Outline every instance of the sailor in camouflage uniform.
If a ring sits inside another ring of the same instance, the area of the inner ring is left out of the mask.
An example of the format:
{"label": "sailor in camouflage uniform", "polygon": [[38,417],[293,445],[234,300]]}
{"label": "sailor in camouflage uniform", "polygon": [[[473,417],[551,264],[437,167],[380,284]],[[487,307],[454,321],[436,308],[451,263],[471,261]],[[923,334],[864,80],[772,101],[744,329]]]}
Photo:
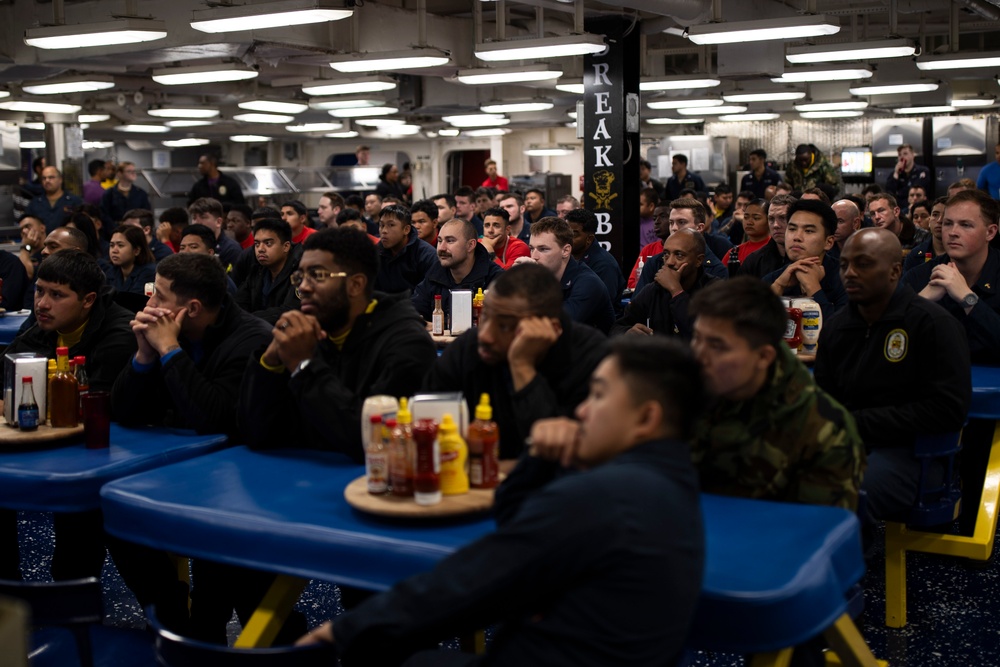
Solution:
{"label": "sailor in camouflage uniform", "polygon": [[696,426],[692,452],[704,492],[780,501],[830,505],[856,509],[866,456],[852,415],[816,385],[808,371],[782,340],[787,316],[779,299],[760,280],[744,277],[706,287],[690,305],[695,318],[693,347],[715,399]]}
{"label": "sailor in camouflage uniform", "polygon": [[842,180],[837,170],[823,153],[812,144],[801,144],[796,148],[794,160],[786,170],[786,181],[792,186],[794,190],[801,191],[824,184],[835,187],[840,192],[843,188]]}

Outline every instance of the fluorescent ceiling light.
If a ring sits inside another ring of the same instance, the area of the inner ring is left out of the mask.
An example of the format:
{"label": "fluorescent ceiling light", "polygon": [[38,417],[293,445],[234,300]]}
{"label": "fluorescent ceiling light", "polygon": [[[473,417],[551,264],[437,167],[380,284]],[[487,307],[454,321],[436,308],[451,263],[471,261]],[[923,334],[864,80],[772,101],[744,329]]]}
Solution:
{"label": "fluorescent ceiling light", "polygon": [[170,128],[160,125],[136,124],[126,124],[122,125],[116,126],[113,129],[118,131],[130,133],[166,133],[170,131]]}
{"label": "fluorescent ceiling light", "polygon": [[955,106],[941,105],[935,106],[927,106],[905,107],[893,109],[893,112],[897,114],[912,114],[949,113],[957,110]]}
{"label": "fluorescent ceiling light", "polygon": [[388,127],[405,125],[406,121],[402,119],[376,118],[360,118],[353,121],[357,125],[368,127],[386,128]]}
{"label": "fluorescent ceiling light", "polygon": [[94,150],[110,148],[114,146],[114,143],[110,141],[83,141],[82,146],[83,150]]}
{"label": "fluorescent ceiling light", "polygon": [[859,100],[853,101],[807,103],[793,105],[797,111],[804,112],[838,111],[845,110],[860,110],[868,108],[869,102]]}
{"label": "fluorescent ceiling light", "polygon": [[449,54],[439,49],[427,47],[417,47],[412,49],[401,51],[371,52],[367,53],[354,53],[334,57],[330,62],[330,66],[335,70],[346,73],[357,73],[433,67],[449,64],[450,59]]}
{"label": "fluorescent ceiling light", "polygon": [[260,112],[268,112],[282,114],[295,114],[303,112],[309,108],[308,104],[299,102],[289,102],[259,99],[239,102],[237,106],[242,109]]}
{"label": "fluorescent ceiling light", "polygon": [[664,125],[687,124],[695,124],[704,122],[704,119],[698,118],[669,118],[663,117],[657,118],[645,118],[646,122],[652,125]]}
{"label": "fluorescent ceiling light", "polygon": [[750,93],[743,93],[723,94],[723,100],[727,102],[753,102],[776,101],[782,101],[803,99],[806,94],[804,91],[778,91],[774,92]]}
{"label": "fluorescent ceiling light", "polygon": [[344,108],[356,108],[365,107],[384,106],[387,102],[383,99],[376,99],[364,97],[335,97],[320,97],[310,98],[309,105],[312,109],[325,110]]}
{"label": "fluorescent ceiling light", "polygon": [[208,120],[184,119],[172,120],[165,121],[164,125],[174,128],[181,127],[187,127],[208,126],[213,124],[213,122]]}
{"label": "fluorescent ceiling light", "polygon": [[785,71],[781,77],[770,78],[772,82],[781,83],[820,82],[863,79],[872,78],[873,70],[867,66],[854,66],[852,67],[824,68],[800,68]]}
{"label": "fluorescent ceiling light", "polygon": [[282,124],[290,123],[294,121],[294,116],[251,112],[252,113],[234,114],[233,119],[238,121],[250,123],[259,123]]}
{"label": "fluorescent ceiling light", "polygon": [[36,94],[40,95],[90,92],[108,89],[114,87],[114,81],[111,76],[93,75],[88,75],[34,83],[27,83],[22,86],[22,91],[28,94]]}
{"label": "fluorescent ceiling light", "polygon": [[562,83],[555,86],[557,90],[571,94],[583,95],[585,91],[584,83]]}
{"label": "fluorescent ceiling light", "polygon": [[668,109],[688,108],[722,106],[724,103],[722,99],[684,99],[658,100],[647,103],[648,108],[657,110]]}
{"label": "fluorescent ceiling light", "polygon": [[812,46],[790,47],[786,48],[786,59],[792,64],[819,63],[854,60],[877,59],[912,56],[916,51],[915,47],[911,41],[906,39],[889,39],[863,42]]}
{"label": "fluorescent ceiling light", "polygon": [[150,108],[147,112],[150,116],[168,118],[202,119],[209,118],[215,118],[220,114],[220,110],[208,107],[160,107],[158,108]]}
{"label": "fluorescent ceiling light", "polygon": [[993,68],[1000,67],[1000,53],[995,52],[979,53],[967,53],[951,53],[939,56],[924,56],[917,58],[916,64],[919,69],[927,71],[976,68]]}
{"label": "fluorescent ceiling light", "polygon": [[392,115],[398,112],[398,108],[387,106],[382,107],[366,107],[337,109],[329,110],[328,113],[332,116],[340,118],[359,118],[363,117]]}
{"label": "fluorescent ceiling light", "polygon": [[802,16],[748,21],[709,23],[692,26],[688,29],[688,39],[697,45],[726,44],[770,40],[795,39],[833,35],[840,31],[839,21],[834,17],[823,15],[806,15]]}
{"label": "fluorescent ceiling light", "polygon": [[543,64],[514,68],[492,68],[459,70],[457,74],[457,80],[463,84],[472,85],[482,85],[512,83],[519,83],[533,81],[542,81],[556,79],[563,75],[563,70],[553,66]]}
{"label": "fluorescent ceiling light", "polygon": [[860,117],[865,113],[860,110],[829,110],[827,111],[805,111],[800,113],[800,117],[808,119],[823,119],[839,118]]}
{"label": "fluorescent ceiling light", "polygon": [[727,122],[738,121],[763,121],[774,120],[780,117],[780,114],[776,113],[746,113],[742,114],[722,115],[718,116],[718,120]]}
{"label": "fluorescent ceiling light", "polygon": [[709,88],[721,85],[721,80],[714,78],[705,77],[701,78],[694,78],[689,75],[648,78],[640,81],[639,87],[640,91],[680,90],[698,88]]}
{"label": "fluorescent ceiling light", "polygon": [[378,131],[381,134],[391,136],[409,136],[417,134],[422,131],[422,127],[420,125],[410,124],[399,125],[379,128]]}
{"label": "fluorescent ceiling light", "polygon": [[23,149],[43,149],[47,146],[44,140],[33,140],[31,141],[19,141],[19,147]]}
{"label": "fluorescent ceiling light", "polygon": [[511,131],[504,128],[481,128],[479,129],[463,130],[463,134],[470,137],[484,137],[501,136],[509,133]]}
{"label": "fluorescent ceiling light", "polygon": [[331,79],[321,79],[307,82],[302,85],[302,91],[307,95],[313,95],[317,96],[353,94],[375,92],[390,90],[397,88],[397,83],[388,76],[374,76],[335,80]]}
{"label": "fluorescent ceiling light", "polygon": [[585,33],[576,35],[567,35],[555,37],[504,40],[477,44],[474,48],[474,54],[480,60],[492,62],[499,61],[522,60],[595,54],[603,52],[607,48],[602,36]]}
{"label": "fluorescent ceiling light", "polygon": [[65,49],[97,47],[145,42],[161,39],[167,36],[166,23],[158,20],[134,18],[124,18],[110,21],[94,23],[50,26],[27,29],[24,35],[24,43],[34,47],[44,49]]}
{"label": "fluorescent ceiling light", "polygon": [[9,97],[12,94],[8,91],[0,90],[0,99]]}
{"label": "fluorescent ceiling light", "polygon": [[292,132],[330,132],[342,129],[344,124],[337,122],[318,122],[316,123],[305,123],[297,125],[290,125],[285,127],[286,130]]}
{"label": "fluorescent ceiling light", "polygon": [[153,80],[163,85],[185,85],[206,83],[229,82],[255,78],[259,75],[257,71],[242,64],[229,64],[222,63],[218,64],[167,68],[153,70],[152,75]]}
{"label": "fluorescent ceiling light", "polygon": [[574,109],[574,111],[571,111],[567,112],[567,116],[572,119],[575,120],[577,119],[577,113]]}
{"label": "fluorescent ceiling light", "polygon": [[230,32],[302,25],[340,20],[351,16],[353,10],[345,9],[343,5],[325,0],[284,0],[286,1],[235,6],[231,5],[218,6],[211,9],[192,11],[191,28],[204,32],[213,33]]}
{"label": "fluorescent ceiling light", "polygon": [[979,98],[951,99],[951,105],[958,108],[980,108],[992,106],[996,103],[995,97]]}
{"label": "fluorescent ceiling light", "polygon": [[742,113],[747,111],[747,107],[740,105],[722,105],[724,106],[705,107],[683,108],[677,109],[677,113],[684,115],[699,115],[704,114],[708,115],[737,114]]}
{"label": "fluorescent ceiling light", "polygon": [[161,143],[165,146],[172,147],[190,147],[206,145],[210,144],[210,140],[201,138],[184,138],[186,139],[166,140]]}
{"label": "fluorescent ceiling light", "polygon": [[573,122],[566,123],[565,126],[569,128],[575,128],[578,126],[577,121],[571,121]]}
{"label": "fluorescent ceiling light", "polygon": [[939,88],[939,84],[935,82],[919,82],[913,83],[874,85],[855,87],[849,89],[852,95],[874,95],[925,92],[935,91]]}
{"label": "fluorescent ceiling light", "polygon": [[73,114],[78,112],[83,108],[79,105],[54,103],[19,100],[9,100],[11,101],[0,102],[0,109],[11,111],[47,113]]}
{"label": "fluorescent ceiling light", "polygon": [[451,137],[458,136],[461,131],[455,128],[443,128],[438,131],[439,136],[444,136]]}
{"label": "fluorescent ceiling light", "polygon": [[331,138],[354,138],[360,135],[357,131],[349,130],[350,131],[336,132],[324,134],[324,137]]}
{"label": "fluorescent ceiling light", "polygon": [[234,142],[244,143],[261,142],[267,142],[271,141],[271,137],[260,135],[234,135],[229,137],[230,140]]}
{"label": "fluorescent ceiling light", "polygon": [[96,123],[106,121],[110,119],[110,114],[80,114],[78,117],[79,122],[84,123]]}
{"label": "fluorescent ceiling light", "polygon": [[524,151],[525,155],[538,157],[549,156],[565,156],[572,155],[574,152],[572,148],[562,147],[556,147],[544,148],[536,147],[534,148],[530,148]]}
{"label": "fluorescent ceiling light", "polygon": [[554,106],[552,102],[538,99],[538,100],[525,101],[517,102],[518,101],[504,102],[496,101],[485,104],[480,107],[481,111],[488,114],[516,113],[521,112],[542,111],[550,109]]}
{"label": "fluorescent ceiling light", "polygon": [[43,122],[26,122],[21,124],[21,128],[32,130],[44,130],[47,125]]}
{"label": "fluorescent ceiling light", "polygon": [[486,127],[494,127],[509,124],[510,120],[499,114],[461,114],[459,115],[442,116],[442,120],[450,124],[455,127],[463,128]]}

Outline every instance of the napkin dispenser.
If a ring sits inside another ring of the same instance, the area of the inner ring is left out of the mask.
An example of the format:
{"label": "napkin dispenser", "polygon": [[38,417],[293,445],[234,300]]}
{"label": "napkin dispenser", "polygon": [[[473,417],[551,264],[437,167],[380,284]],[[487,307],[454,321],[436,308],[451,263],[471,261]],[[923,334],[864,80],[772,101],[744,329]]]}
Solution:
{"label": "napkin dispenser", "polygon": [[40,423],[44,423],[47,401],[47,376],[48,358],[32,353],[10,353],[5,355],[4,372],[4,417],[8,425],[17,425],[17,410],[21,401],[22,381],[24,377],[31,376],[36,402],[39,409]]}
{"label": "napkin dispenser", "polygon": [[440,393],[423,393],[414,395],[410,401],[410,408],[414,423],[421,419],[431,419],[440,424],[444,414],[451,414],[459,428],[459,432],[464,437],[467,432],[469,421],[469,413],[465,399],[461,392],[442,392]]}
{"label": "napkin dispenser", "polygon": [[452,335],[456,336],[472,327],[472,294],[471,290],[451,290],[451,325],[450,330]]}

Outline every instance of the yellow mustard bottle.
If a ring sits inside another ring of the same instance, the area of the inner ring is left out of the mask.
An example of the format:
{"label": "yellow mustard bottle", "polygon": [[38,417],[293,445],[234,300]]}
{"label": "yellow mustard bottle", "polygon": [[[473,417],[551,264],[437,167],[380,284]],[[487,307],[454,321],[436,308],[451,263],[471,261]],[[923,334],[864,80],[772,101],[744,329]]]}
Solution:
{"label": "yellow mustard bottle", "polygon": [[468,446],[458,432],[457,425],[450,414],[444,414],[438,430],[438,437],[440,456],[440,484],[442,495],[457,495],[469,492],[469,480],[467,472]]}

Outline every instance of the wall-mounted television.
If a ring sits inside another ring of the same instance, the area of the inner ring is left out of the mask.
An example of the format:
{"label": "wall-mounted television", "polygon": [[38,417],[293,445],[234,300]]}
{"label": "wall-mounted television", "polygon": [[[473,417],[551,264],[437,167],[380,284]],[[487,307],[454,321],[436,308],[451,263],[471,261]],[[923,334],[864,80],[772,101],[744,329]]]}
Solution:
{"label": "wall-mounted television", "polygon": [[873,170],[873,154],[870,147],[850,147],[842,149],[841,156],[841,171],[843,175],[867,176],[872,174]]}

